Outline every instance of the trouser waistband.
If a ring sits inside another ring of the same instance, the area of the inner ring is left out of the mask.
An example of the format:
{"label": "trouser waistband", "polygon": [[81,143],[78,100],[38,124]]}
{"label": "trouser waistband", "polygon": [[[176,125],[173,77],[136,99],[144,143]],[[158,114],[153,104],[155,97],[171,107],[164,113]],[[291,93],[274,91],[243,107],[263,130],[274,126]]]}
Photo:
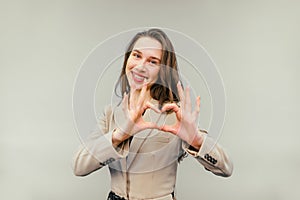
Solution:
{"label": "trouser waistband", "polygon": [[[112,191],[111,190],[108,196],[107,200],[127,200],[123,197],[121,197],[116,194]],[[174,193],[173,191],[172,194],[172,198],[175,200]]]}

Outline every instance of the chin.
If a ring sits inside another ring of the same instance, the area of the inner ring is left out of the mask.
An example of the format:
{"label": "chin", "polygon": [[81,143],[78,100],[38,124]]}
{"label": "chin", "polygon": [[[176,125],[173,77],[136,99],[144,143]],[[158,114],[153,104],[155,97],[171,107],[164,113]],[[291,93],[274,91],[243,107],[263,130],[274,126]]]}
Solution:
{"label": "chin", "polygon": [[[129,83],[130,88],[134,88],[138,90],[141,90],[143,86],[143,83],[139,84],[134,82],[134,81],[130,82]],[[154,84],[152,83],[148,83],[148,89],[150,89],[150,87]]]}
{"label": "chin", "polygon": [[131,87],[133,89],[134,88],[139,90],[142,89],[143,84],[138,84],[136,83],[132,80],[130,81],[129,82],[130,89]]}

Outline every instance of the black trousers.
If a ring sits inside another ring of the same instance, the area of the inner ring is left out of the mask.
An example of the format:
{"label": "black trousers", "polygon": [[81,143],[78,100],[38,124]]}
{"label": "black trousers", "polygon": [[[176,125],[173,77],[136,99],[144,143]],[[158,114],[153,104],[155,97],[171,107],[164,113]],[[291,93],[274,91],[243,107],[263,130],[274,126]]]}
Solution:
{"label": "black trousers", "polygon": [[[126,200],[126,199],[115,194],[114,192],[110,191],[109,195],[108,196],[107,200]],[[175,199],[174,196],[174,192],[172,192],[172,196],[174,200]]]}
{"label": "black trousers", "polygon": [[126,200],[126,199],[115,194],[114,192],[110,191],[109,195],[108,196],[107,200]]}

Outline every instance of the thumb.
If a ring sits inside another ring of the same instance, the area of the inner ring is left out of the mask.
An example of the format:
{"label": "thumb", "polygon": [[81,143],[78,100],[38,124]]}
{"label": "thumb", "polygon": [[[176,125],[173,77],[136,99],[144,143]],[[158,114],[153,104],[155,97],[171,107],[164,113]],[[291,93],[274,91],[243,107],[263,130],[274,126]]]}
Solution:
{"label": "thumb", "polygon": [[172,126],[168,125],[164,125],[158,128],[163,131],[172,133],[173,134],[177,134],[177,130]]}

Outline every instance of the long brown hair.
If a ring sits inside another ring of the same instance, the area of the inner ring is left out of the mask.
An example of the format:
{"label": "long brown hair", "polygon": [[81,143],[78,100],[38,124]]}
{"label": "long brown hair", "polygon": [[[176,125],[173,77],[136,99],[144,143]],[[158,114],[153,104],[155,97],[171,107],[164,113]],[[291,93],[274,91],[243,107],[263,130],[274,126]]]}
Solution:
{"label": "long brown hair", "polygon": [[[162,54],[161,65],[157,80],[150,88],[150,94],[152,98],[159,101],[160,106],[167,102],[179,102],[177,87],[176,86],[179,80],[179,76],[177,64],[176,56],[173,45],[167,35],[160,29],[154,28],[148,30],[137,33],[132,39],[129,44],[127,48],[125,53],[123,65],[121,73],[115,87],[115,91],[116,95],[123,98],[124,93],[130,93],[130,88],[129,83],[126,74],[126,69],[127,61],[130,55],[137,40],[143,37],[149,37],[156,40],[161,43],[162,47]],[[117,95],[117,88],[119,84],[120,86],[121,94]]]}

